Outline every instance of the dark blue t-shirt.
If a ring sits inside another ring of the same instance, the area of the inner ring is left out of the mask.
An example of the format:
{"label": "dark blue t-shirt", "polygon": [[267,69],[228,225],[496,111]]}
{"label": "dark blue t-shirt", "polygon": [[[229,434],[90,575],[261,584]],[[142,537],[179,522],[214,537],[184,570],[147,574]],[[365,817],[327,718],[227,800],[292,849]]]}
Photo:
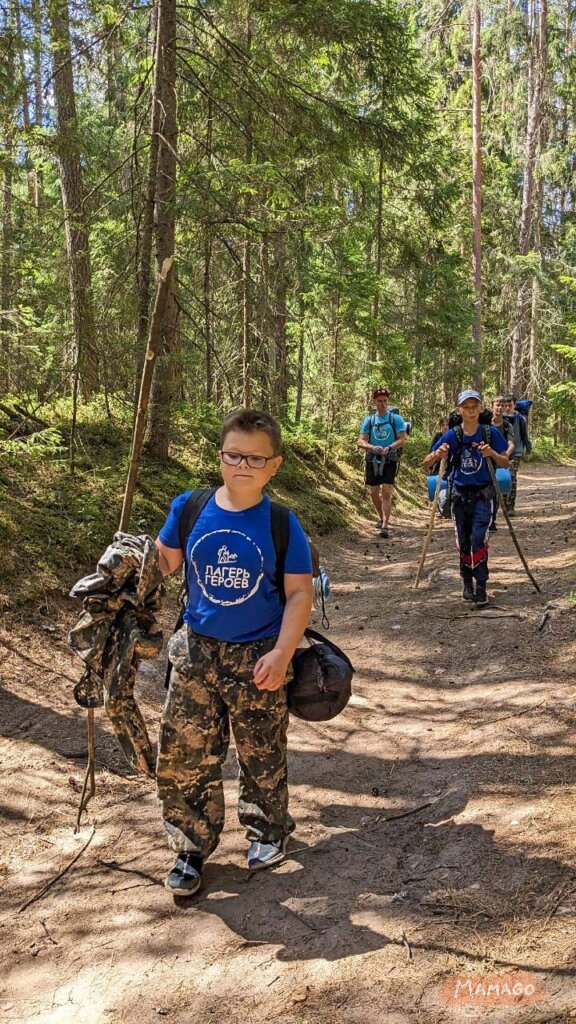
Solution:
{"label": "dark blue t-shirt", "polygon": [[[477,445],[484,442],[484,429],[480,424],[474,434],[470,435],[464,434],[461,441],[453,429],[448,430],[433,446],[433,450],[437,450],[442,444],[447,443],[450,447],[452,459],[456,453],[461,453],[460,464],[455,466],[454,473],[454,483],[459,487],[476,487],[481,488],[492,482],[488,466]],[[507,443],[501,432],[496,427],[490,426],[490,445],[495,452],[502,455],[507,449]]]}
{"label": "dark blue t-shirt", "polygon": [[[276,555],[271,532],[270,513],[270,499],[267,495],[256,505],[242,511],[230,511],[220,508],[212,495],[196,522],[187,542],[188,576],[188,600],[183,620],[197,633],[231,643],[243,643],[277,635],[280,630],[284,608],[275,583]],[[303,574],[312,572],[311,554],[307,538],[296,516],[290,511],[290,536],[285,563],[285,574]],[[179,520],[189,495],[189,490],[173,500],[166,520],[159,533],[159,540],[169,548],[180,548]]]}

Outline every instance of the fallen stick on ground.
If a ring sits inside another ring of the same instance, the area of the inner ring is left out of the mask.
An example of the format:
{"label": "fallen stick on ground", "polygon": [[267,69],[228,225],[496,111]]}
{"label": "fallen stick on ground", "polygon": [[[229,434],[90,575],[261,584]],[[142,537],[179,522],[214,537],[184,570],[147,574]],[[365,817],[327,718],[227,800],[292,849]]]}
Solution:
{"label": "fallen stick on ground", "polygon": [[95,833],[95,826],[93,826],[92,831],[88,839],[82,848],[60,872],[55,876],[37,893],[24,902],[18,909],[18,913],[20,913],[32,904],[42,898],[47,891],[68,871],[79,858],[89,845]]}

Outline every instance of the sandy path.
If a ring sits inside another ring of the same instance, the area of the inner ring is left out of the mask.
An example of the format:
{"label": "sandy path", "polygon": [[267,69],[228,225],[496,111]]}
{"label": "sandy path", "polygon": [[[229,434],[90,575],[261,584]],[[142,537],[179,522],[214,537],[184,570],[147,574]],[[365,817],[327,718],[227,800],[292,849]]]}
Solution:
{"label": "sandy path", "polygon": [[[345,647],[357,667],[355,694],[347,712],[331,723],[290,728],[291,808],[299,824],[288,861],[276,870],[248,878],[243,865],[245,842],[234,813],[234,756],[226,764],[228,820],[223,842],[208,866],[203,893],[188,906],[175,904],[161,885],[170,857],[165,849],[153,792],[148,781],[129,775],[102,715],[98,714],[98,793],[90,808],[90,822],[76,838],[72,830],[83,773],[84,717],[71,698],[71,683],[80,673],[64,641],[74,614],[70,606],[3,618],[0,633],[19,653],[1,650],[2,892],[0,1014],[4,1020],[49,1024],[147,1024],[162,1017],[173,1022],[264,1024],[281,1015],[289,1022],[357,1021],[362,1024],[475,1020],[567,1021],[576,1002],[576,772],[573,698],[576,615],[560,610],[539,630],[544,603],[574,588],[574,525],[576,518],[573,468],[530,466],[521,477],[517,533],[545,594],[539,598],[525,577],[503,523],[492,542],[492,609],[471,612],[461,601],[451,524],[439,523],[421,588],[411,589],[426,519],[421,513],[400,520],[386,543],[367,522],[322,549],[334,582],[330,635]],[[521,1008],[444,1007],[439,986],[456,975],[507,974],[520,968],[537,976],[549,999]],[[163,694],[159,669],[149,665],[141,683],[142,703],[151,724],[157,721]],[[94,823],[94,838],[74,867],[39,901],[19,914],[16,909],[68,862],[89,836]]]}

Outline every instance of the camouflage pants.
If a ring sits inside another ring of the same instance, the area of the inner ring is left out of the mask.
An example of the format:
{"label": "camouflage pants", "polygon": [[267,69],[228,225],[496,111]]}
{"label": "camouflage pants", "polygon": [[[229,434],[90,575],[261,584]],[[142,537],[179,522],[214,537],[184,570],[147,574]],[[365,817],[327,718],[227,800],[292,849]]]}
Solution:
{"label": "camouflage pants", "polygon": [[274,646],[275,637],[246,644],[230,644],[200,636],[185,626],[170,639],[168,653],[172,668],[169,691],[161,722],[157,774],[158,796],[170,845],[176,851],[199,852],[204,859],[216,848],[224,822],[224,800],[221,769],[228,750],[231,725],[240,767],[238,816],[250,840],[277,841],[294,830],[295,825],[288,812],[287,763],[287,731],[288,717],[285,686],[277,691],[260,691],[254,684],[252,674],[255,661]]}

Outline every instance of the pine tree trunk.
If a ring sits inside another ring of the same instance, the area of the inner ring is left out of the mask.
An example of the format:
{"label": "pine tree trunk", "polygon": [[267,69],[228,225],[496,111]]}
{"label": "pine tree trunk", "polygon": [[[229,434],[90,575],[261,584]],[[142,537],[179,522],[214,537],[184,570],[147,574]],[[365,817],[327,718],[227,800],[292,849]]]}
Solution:
{"label": "pine tree trunk", "polygon": [[[519,254],[524,257],[529,253],[533,239],[534,217],[534,193],[536,158],[541,133],[541,113],[546,61],[546,42],[547,0],[540,0],[538,29],[536,29],[534,0],[530,2],[530,52],[528,86],[528,101],[524,159],[524,174],[519,243]],[[512,334],[512,347],[510,377],[510,385],[512,392],[520,394],[526,390],[528,369],[528,343],[531,306],[531,280],[523,276],[518,287],[515,316]]]}
{"label": "pine tree trunk", "polygon": [[472,336],[472,380],[475,387],[481,390],[482,384],[482,280],[481,259],[482,225],[481,219],[482,213],[481,100],[481,17],[479,0],[474,0],[472,19],[472,73],[473,91],[472,114],[472,176],[473,180],[472,199],[472,269],[474,298]]}
{"label": "pine tree trunk", "polygon": [[[204,334],[205,356],[205,392],[207,403],[211,402],[214,390],[212,319],[211,303],[212,299],[212,251],[213,245],[211,224],[207,222],[204,228],[204,256],[203,289]],[[206,158],[209,171],[212,165],[213,108],[212,98],[208,97],[206,133]]]}
{"label": "pine tree trunk", "polygon": [[0,278],[0,393],[5,393],[10,390],[11,382],[11,364],[10,323],[9,319],[2,316],[2,311],[7,311],[11,308],[12,300],[12,266],[13,220],[12,212],[13,202],[13,146],[11,138],[6,140],[4,165],[2,224],[2,252]]}
{"label": "pine tree trunk", "polygon": [[67,2],[63,0],[49,0],[48,7],[51,30],[53,58],[53,76],[58,128],[56,140],[60,167],[60,177],[68,261],[71,308],[74,337],[74,362],[78,365],[80,389],[85,399],[90,398],[98,388],[98,362],[96,346],[91,267],[87,223],[84,208],[84,194],[80,151],[79,147]]}
{"label": "pine tree trunk", "polygon": [[[250,198],[247,193],[244,205],[244,217],[246,224],[246,236],[244,241],[242,259],[242,402],[245,408],[251,407],[252,403],[253,296],[252,267],[252,244],[250,235],[249,224],[251,215]],[[253,158],[253,144],[251,126],[251,118],[249,117],[246,131],[245,162],[247,166],[251,165]],[[249,60],[252,47],[252,16],[249,9],[247,18],[246,39],[246,50]]]}
{"label": "pine tree trunk", "polygon": [[273,338],[275,373],[274,387],[275,399],[275,411],[281,419],[286,416],[288,404],[288,362],[287,325],[287,293],[288,289],[286,277],[286,240],[285,233],[283,228],[276,233],[273,246],[274,256],[273,268],[274,288],[273,329],[272,334]]}
{"label": "pine tree trunk", "polygon": [[162,87],[161,78],[162,62],[159,50],[161,43],[159,23],[159,6],[155,10],[155,28],[154,69],[151,104],[150,125],[150,140],[144,205],[139,242],[139,261],[137,279],[137,331],[135,397],[135,413],[138,401],[140,381],[148,335],[152,287],[152,251],[154,230],[159,149],[162,114],[161,91]]}
{"label": "pine tree trunk", "polygon": [[383,147],[380,148],[378,171],[378,181],[377,204],[375,232],[375,270],[377,278],[376,287],[373,304],[374,338],[369,355],[371,361],[382,359],[380,321],[380,277],[382,269],[382,237],[383,203],[384,159]]}
{"label": "pine tree trunk", "polygon": [[[158,22],[159,44],[157,48],[159,93],[155,98],[161,114],[156,197],[156,252],[159,272],[165,259],[175,254],[175,212],[177,156],[176,81],[176,0],[158,0]],[[171,416],[176,383],[172,357],[177,346],[177,309],[173,286],[169,294],[164,321],[162,347],[155,374],[151,406],[150,429],[148,449],[157,460],[167,459],[171,434]]]}
{"label": "pine tree trunk", "polygon": [[[32,13],[34,25],[33,57],[34,77],[34,122],[37,127],[42,127],[44,111],[43,106],[42,65],[43,44],[42,39],[42,30],[43,24],[40,0],[32,0]],[[36,169],[35,179],[36,187],[36,193],[34,199],[35,208],[39,214],[43,201],[43,173],[41,169]]]}

